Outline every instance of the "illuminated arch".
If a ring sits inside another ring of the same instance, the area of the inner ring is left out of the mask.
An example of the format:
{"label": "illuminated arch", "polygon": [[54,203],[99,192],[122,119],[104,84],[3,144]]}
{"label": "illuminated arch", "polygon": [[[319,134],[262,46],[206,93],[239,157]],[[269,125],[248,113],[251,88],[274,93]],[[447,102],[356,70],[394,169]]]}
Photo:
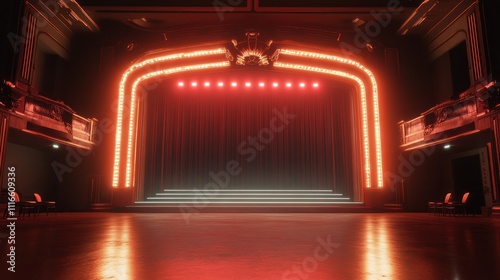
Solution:
{"label": "illuminated arch", "polygon": [[[122,149],[121,145],[122,139],[122,135],[125,101],[126,85],[131,74],[135,71],[149,65],[153,65],[161,62],[172,61],[189,58],[219,54],[225,54],[226,50],[225,48],[219,48],[217,49],[202,51],[197,51],[186,53],[180,53],[162,56],[143,60],[134,64],[124,72],[120,81],[119,88],[116,129],[115,142],[115,148],[112,183],[112,187],[117,187],[119,183],[119,172],[121,160]],[[131,94],[130,108],[132,112],[135,111],[135,106],[131,106],[135,103],[135,90]],[[135,115],[130,112],[129,117],[130,121],[134,119]],[[133,132],[130,128],[131,123],[129,120],[129,130],[128,135],[130,136]],[[130,139],[128,139],[127,152],[129,154],[128,150],[130,149]],[[128,169],[127,173],[131,173]]]}
{"label": "illuminated arch", "polygon": [[[377,167],[376,172],[376,183],[379,188],[383,186],[382,156],[380,124],[379,108],[378,95],[378,88],[376,80],[372,72],[364,66],[357,61],[346,58],[330,55],[304,51],[291,50],[285,49],[280,49],[280,55],[289,55],[305,57],[317,59],[321,59],[333,61],[354,66],[366,74],[370,81],[371,85],[372,95],[374,134],[375,147],[376,163]],[[369,188],[370,184],[367,185]]]}
{"label": "illuminated arch", "polygon": [[[202,64],[191,64],[151,71],[130,80],[133,73],[145,67],[166,62],[183,61],[193,58],[220,56],[226,53],[225,47],[216,49],[166,55],[145,59],[132,65],[129,69],[125,71],[120,82],[119,90],[114,161],[112,183],[113,187],[118,187],[121,180],[120,170],[122,154],[126,154],[124,186],[128,187],[132,186],[133,179],[135,142],[134,138],[136,122],[136,99],[138,86],[149,79],[160,76],[182,72],[230,67],[230,63],[226,60],[222,61],[213,61]],[[372,97],[373,129],[375,148],[376,176],[376,186],[383,187],[381,141],[377,82],[371,71],[358,62],[350,59],[331,55],[287,49],[280,49],[280,61],[282,56],[300,57],[304,58],[335,62],[351,66],[364,74],[369,80]],[[364,165],[365,188],[372,186],[369,125],[367,103],[367,88],[363,79],[354,74],[339,70],[295,63],[283,63],[277,60],[273,65],[279,68],[292,69],[327,74],[350,79],[358,85],[361,98],[362,124]],[[125,100],[127,91],[129,92],[128,129],[124,135]],[[122,150],[122,139],[125,135],[127,143],[126,150]]]}

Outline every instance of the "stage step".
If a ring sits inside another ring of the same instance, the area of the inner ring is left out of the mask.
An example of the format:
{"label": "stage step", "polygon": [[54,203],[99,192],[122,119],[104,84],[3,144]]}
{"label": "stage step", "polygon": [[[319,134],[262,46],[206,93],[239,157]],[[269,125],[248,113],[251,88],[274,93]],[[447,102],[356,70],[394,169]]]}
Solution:
{"label": "stage step", "polygon": [[111,211],[112,207],[112,204],[110,203],[94,203],[93,205],[92,203],[91,210],[93,212],[107,212]]}
{"label": "stage step", "polygon": [[276,205],[335,205],[352,204],[352,200],[348,197],[342,196],[344,194],[334,193],[330,190],[229,190],[215,190],[209,191],[181,189],[169,189],[154,196],[147,197],[144,201],[136,201],[135,206],[169,206],[190,205],[217,206],[240,205],[257,206],[261,205],[265,206]]}
{"label": "stage step", "polygon": [[390,211],[403,211],[404,207],[403,204],[393,203],[388,203],[384,204],[384,209]]}

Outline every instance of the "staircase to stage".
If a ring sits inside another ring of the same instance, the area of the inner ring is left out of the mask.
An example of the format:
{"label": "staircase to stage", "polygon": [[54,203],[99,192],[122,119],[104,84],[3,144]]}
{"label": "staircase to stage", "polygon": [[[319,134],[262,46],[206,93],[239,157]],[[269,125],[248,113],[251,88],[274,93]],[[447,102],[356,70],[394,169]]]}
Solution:
{"label": "staircase to stage", "polygon": [[165,189],[163,192],[157,193],[153,196],[146,197],[145,200],[135,202],[135,206],[150,207],[164,207],[171,206],[180,207],[184,206],[199,207],[217,207],[250,206],[255,207],[264,206],[350,206],[363,205],[363,202],[353,202],[351,198],[345,196],[339,193],[335,193],[330,190],[252,190],[248,189],[244,190],[231,190],[225,189],[209,191],[188,189]]}

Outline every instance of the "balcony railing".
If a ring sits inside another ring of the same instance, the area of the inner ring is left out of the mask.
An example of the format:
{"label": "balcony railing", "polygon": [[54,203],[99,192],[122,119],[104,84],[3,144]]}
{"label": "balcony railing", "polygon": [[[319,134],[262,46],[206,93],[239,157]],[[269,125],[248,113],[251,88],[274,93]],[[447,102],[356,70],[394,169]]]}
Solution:
{"label": "balcony railing", "polygon": [[436,136],[446,132],[447,137],[451,137],[457,134],[470,132],[475,130],[475,121],[487,111],[487,99],[491,97],[490,92],[490,87],[486,86],[476,86],[461,94],[459,99],[455,100],[450,100],[437,105],[422,114],[418,117],[408,121],[402,121],[398,123],[400,134],[400,143],[402,147],[425,141],[426,142],[432,141]]}
{"label": "balcony railing", "polygon": [[21,130],[64,143],[78,145],[79,147],[91,149],[95,142],[93,138],[98,120],[91,118],[85,118],[75,113],[70,107],[59,101],[55,101],[40,95],[29,94],[16,88],[12,88],[10,95],[12,103],[11,114],[21,121],[12,122],[11,127],[16,128]]}

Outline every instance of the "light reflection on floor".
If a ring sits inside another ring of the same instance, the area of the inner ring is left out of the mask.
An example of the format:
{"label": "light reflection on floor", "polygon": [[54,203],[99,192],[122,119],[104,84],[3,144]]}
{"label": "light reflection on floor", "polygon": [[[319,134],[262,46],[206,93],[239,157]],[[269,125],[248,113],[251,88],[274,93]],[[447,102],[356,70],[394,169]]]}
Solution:
{"label": "light reflection on floor", "polygon": [[384,217],[376,219],[372,216],[368,216],[366,219],[364,233],[366,237],[364,242],[366,245],[366,249],[364,253],[365,263],[365,270],[366,280],[378,279],[383,278],[390,279],[394,278],[392,264],[394,262],[392,253],[391,239],[390,241],[387,226],[387,218]]}
{"label": "light reflection on floor", "polygon": [[100,279],[121,279],[125,280],[129,279],[133,279],[131,269],[133,267],[130,262],[132,254],[131,251],[131,243],[133,238],[131,235],[130,222],[128,216],[118,221],[113,221],[106,230],[105,237],[102,241],[102,247],[97,249],[101,251],[102,259],[100,263]]}
{"label": "light reflection on floor", "polygon": [[5,260],[7,247],[2,238],[2,269],[0,279],[171,279],[175,280],[194,279],[294,279],[370,279],[500,279],[500,218],[464,217],[441,217],[418,213],[228,213],[201,213],[193,217],[188,225],[180,214],[156,213],[61,213],[56,216],[42,216],[35,218],[20,220],[16,229],[16,275],[6,274]]}

